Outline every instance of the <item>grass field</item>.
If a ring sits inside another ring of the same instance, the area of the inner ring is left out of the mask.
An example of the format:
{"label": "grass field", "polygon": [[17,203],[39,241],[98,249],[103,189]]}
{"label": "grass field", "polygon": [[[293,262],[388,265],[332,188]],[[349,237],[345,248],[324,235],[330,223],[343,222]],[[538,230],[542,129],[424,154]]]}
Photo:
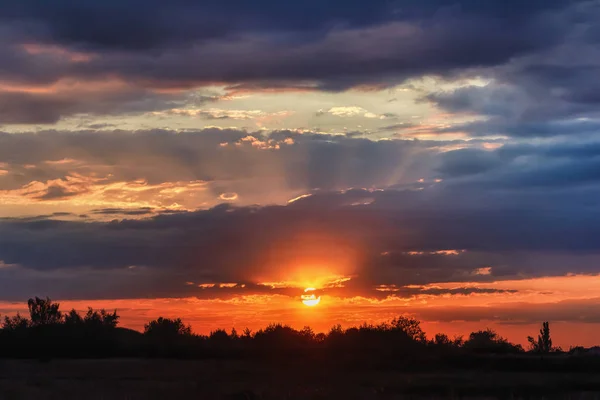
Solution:
{"label": "grass field", "polygon": [[300,368],[293,365],[279,366],[238,361],[208,361],[111,359],[107,360],[57,360],[46,362],[23,360],[0,360],[0,399],[252,399],[427,399],[460,398],[486,399],[499,398],[541,398],[600,399],[600,376],[596,373],[524,373],[463,371],[439,373],[414,373],[387,371],[373,371],[358,369],[337,370],[318,366]]}

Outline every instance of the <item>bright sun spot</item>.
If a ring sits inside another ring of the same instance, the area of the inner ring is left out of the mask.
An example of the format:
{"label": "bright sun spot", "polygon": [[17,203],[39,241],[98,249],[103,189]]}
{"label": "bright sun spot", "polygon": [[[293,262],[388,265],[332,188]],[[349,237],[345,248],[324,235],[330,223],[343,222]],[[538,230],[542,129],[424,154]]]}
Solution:
{"label": "bright sun spot", "polygon": [[313,288],[307,288],[303,291],[306,293],[301,296],[302,302],[305,305],[311,307],[318,305],[320,303],[321,297],[317,297],[313,292],[317,289]]}

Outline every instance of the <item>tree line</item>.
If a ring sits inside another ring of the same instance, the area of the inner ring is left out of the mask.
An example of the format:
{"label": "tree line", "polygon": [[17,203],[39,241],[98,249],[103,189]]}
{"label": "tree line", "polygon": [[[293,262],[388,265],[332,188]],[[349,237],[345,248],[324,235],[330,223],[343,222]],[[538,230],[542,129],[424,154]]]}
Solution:
{"label": "tree line", "polygon": [[367,324],[344,329],[339,325],[333,326],[328,333],[316,333],[308,326],[298,330],[282,324],[273,324],[254,332],[247,328],[242,331],[218,329],[207,335],[198,335],[178,317],[174,319],[161,317],[146,323],[143,332],[118,327],[120,316],[115,311],[97,310],[90,308],[82,315],[74,309],[64,313],[60,310],[60,304],[49,299],[36,297],[28,300],[29,317],[18,315],[3,317],[0,332],[0,357],[37,357],[42,358],[71,357],[257,357],[265,359],[298,357],[372,360],[420,360],[430,358],[446,358],[495,354],[507,355],[560,353],[562,349],[552,346],[549,322],[544,322],[537,338],[528,337],[529,349],[525,350],[521,345],[511,343],[493,330],[487,329],[473,332],[467,337],[449,337],[441,332],[428,339],[418,320],[408,316],[399,316],[391,321],[379,324]]}

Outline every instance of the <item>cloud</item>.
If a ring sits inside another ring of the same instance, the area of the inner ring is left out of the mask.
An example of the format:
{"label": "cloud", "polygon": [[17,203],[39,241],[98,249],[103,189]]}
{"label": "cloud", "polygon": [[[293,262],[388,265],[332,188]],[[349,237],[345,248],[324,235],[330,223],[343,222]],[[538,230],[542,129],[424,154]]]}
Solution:
{"label": "cloud", "polygon": [[179,115],[193,117],[197,117],[210,120],[228,119],[237,120],[259,120],[267,118],[284,118],[294,113],[290,111],[267,112],[260,110],[228,110],[213,108],[209,109],[175,109],[159,112],[154,112],[153,115]]}
{"label": "cloud", "polygon": [[[0,134],[0,162],[4,171],[0,177],[0,200],[4,205],[68,204],[81,206],[80,213],[99,208],[179,207],[190,210],[216,206],[222,193],[237,193],[239,205],[266,204],[285,204],[296,197],[323,191],[341,191],[350,188],[380,189],[441,190],[451,198],[458,196],[485,199],[485,191],[500,191],[510,203],[514,197],[531,204],[543,188],[546,201],[582,201],[597,191],[599,145],[594,141],[568,143],[561,141],[542,144],[492,142],[503,146],[488,146],[487,140],[456,140],[448,141],[396,140],[376,141],[349,136],[290,131],[257,132],[229,129],[207,129],[198,131],[99,131],[67,132],[53,131],[36,133]],[[361,192],[348,192],[349,205],[373,201],[372,196],[359,195],[350,202],[351,196]],[[447,248],[446,243],[437,248]]]}
{"label": "cloud", "polygon": [[474,272],[475,275],[491,275],[492,273],[492,267],[480,267],[482,268],[477,268]]}
{"label": "cloud", "polygon": [[[461,149],[442,154],[440,163],[437,168],[441,176],[445,178],[455,178],[454,183],[469,186],[473,189],[493,188],[497,189],[552,188],[558,189],[577,188],[581,190],[592,190],[599,178],[598,172],[598,145],[596,140],[579,143],[569,143],[559,142],[550,144],[533,146],[529,144],[507,144],[493,151],[478,149]],[[577,196],[581,191],[571,191],[570,196]],[[551,195],[561,195],[556,192]]]}
{"label": "cloud", "polygon": [[[3,5],[0,14],[3,22],[0,82],[12,82],[14,91],[0,90],[0,104],[4,105],[3,124],[52,123],[75,113],[97,114],[159,111],[182,108],[168,93],[221,83],[232,88],[288,89],[338,91],[354,87],[383,88],[424,76],[461,77],[475,70],[498,67],[559,46],[574,37],[573,17],[589,23],[594,21],[594,13],[577,2],[556,1],[517,7],[519,14],[487,4],[480,6],[471,1],[429,1],[416,7],[381,1],[347,4],[337,7],[312,1],[300,9],[293,5],[270,4],[254,8],[236,1],[236,18],[222,4],[212,3],[195,6],[179,0],[166,7],[153,1],[122,4],[112,1],[83,6],[61,2],[50,9],[28,0],[16,5]],[[66,81],[101,82],[114,78],[131,86],[127,91],[115,88],[97,97],[80,94],[75,102],[73,93],[41,94],[38,88]],[[593,92],[565,94],[573,103],[593,99]],[[592,41],[594,36],[580,34],[575,45]],[[529,73],[542,78],[552,73],[529,69]],[[110,28],[93,21],[112,20]],[[36,111],[30,117],[26,110]],[[368,118],[378,114],[366,113]],[[38,92],[31,92],[32,85]]]}
{"label": "cloud", "polygon": [[[396,116],[395,114],[391,113],[387,113],[379,115],[369,111],[361,107],[355,106],[337,106],[329,109],[327,112],[334,116],[339,117],[352,117],[361,116],[365,118],[374,119],[379,119],[392,118]],[[316,116],[322,116],[326,111],[320,110],[316,112]]]}
{"label": "cloud", "polygon": [[[424,99],[446,111],[477,117],[473,120],[441,128],[436,132],[465,132],[472,136],[494,136],[501,135],[522,138],[531,138],[565,136],[589,137],[598,132],[599,122],[597,106],[600,99],[597,95],[599,87],[593,77],[600,69],[600,55],[597,49],[598,35],[591,34],[592,19],[598,18],[600,11],[597,2],[576,2],[563,13],[564,21],[570,33],[555,44],[545,49],[538,49],[525,56],[513,58],[510,62],[477,69],[476,74],[488,83],[481,85],[464,86],[447,90],[437,90],[424,94]],[[580,27],[570,22],[572,18],[586,20]]]}
{"label": "cloud", "polygon": [[222,193],[237,193],[243,204],[285,203],[290,199],[317,189],[342,189],[350,187],[367,187],[414,182],[421,176],[428,159],[435,152],[427,149],[439,143],[391,142],[373,142],[365,139],[292,131],[256,132],[228,129],[206,129],[197,131],[93,131],[71,132],[52,131],[36,133],[0,134],[0,162],[7,164],[1,168],[7,171],[0,182],[0,199],[4,204],[51,200],[44,197],[50,186],[58,186],[75,195],[73,199],[92,208],[126,207],[167,206],[176,203],[188,209],[213,207]]}
{"label": "cloud", "polygon": [[[41,6],[32,0],[25,0],[16,4],[7,4],[2,6],[0,15],[5,23],[11,23],[11,28],[21,35],[33,37],[42,35],[51,41],[97,49],[115,48],[132,50],[136,49],[161,48],[176,44],[188,45],[195,42],[245,33],[282,31],[315,32],[328,28],[335,22],[354,28],[370,26],[392,20],[416,20],[444,12],[448,17],[457,12],[484,17],[500,13],[510,21],[529,17],[543,10],[564,6],[569,1],[534,1],[525,5],[512,0],[504,8],[488,3],[481,5],[468,1],[460,2],[460,11],[455,6],[457,2],[445,0],[433,0],[414,5],[401,5],[379,0],[368,3],[335,1],[324,6],[321,2],[311,0],[302,5],[288,4],[283,5],[269,0],[263,2],[257,7],[250,6],[241,0],[226,5],[215,1],[207,1],[200,6],[177,0],[166,6],[161,2],[154,0],[141,2],[136,0],[125,4],[113,0],[100,4],[79,5],[63,1],[51,6]],[[98,18],[104,20],[110,19],[113,23],[110,28],[96,22]],[[231,8],[238,11],[234,17],[230,12]],[[516,5],[520,5],[518,13],[512,10]],[[29,32],[20,31],[26,27],[30,27]]]}
{"label": "cloud", "polygon": [[[73,83],[58,84],[38,92],[23,91],[16,88],[10,91],[2,91],[0,86],[0,121],[5,124],[49,124],[58,122],[62,118],[79,114],[102,115],[119,115],[169,109],[182,104],[187,100],[187,95],[179,93],[161,93],[116,81],[107,83],[95,84],[89,81],[87,84]],[[98,129],[97,125],[91,129]],[[206,101],[212,100],[207,97]]]}
{"label": "cloud", "polygon": [[[260,291],[255,285],[266,281],[309,280],[333,273],[351,278],[341,286],[325,289],[329,295],[378,297],[390,295],[376,289],[386,284],[404,296],[503,293],[493,290],[470,289],[474,280],[482,282],[573,273],[597,273],[598,256],[596,241],[600,217],[599,210],[585,205],[585,198],[572,197],[567,209],[563,201],[543,193],[532,194],[533,198],[508,197],[502,193],[488,194],[485,203],[479,197],[440,188],[420,191],[405,190],[322,192],[295,201],[285,206],[235,207],[224,205],[202,211],[155,215],[144,219],[85,222],[48,219],[7,219],[0,221],[0,260],[20,267],[2,279],[4,296],[14,298],[18,293],[29,292],[52,276],[51,294],[57,297],[100,296],[104,298],[141,297],[223,296],[240,293],[241,288],[226,288],[231,292],[198,292],[196,287],[184,282],[235,282]],[[459,282],[455,289],[411,288],[438,282]],[[360,198],[372,199],[367,204],[355,205]],[[87,285],[94,285],[95,290],[85,294]],[[544,206],[528,207],[529,200]],[[278,294],[294,293],[281,289]]]}
{"label": "cloud", "polygon": [[153,213],[153,209],[149,207],[144,207],[136,209],[128,209],[110,208],[90,210],[92,214],[107,215],[121,215],[125,216],[148,215]]}
{"label": "cloud", "polygon": [[[93,207],[104,206],[138,208],[146,209],[167,207],[174,209],[184,208],[178,201],[186,200],[197,201],[202,198],[206,190],[205,183],[201,181],[173,182],[168,182],[152,185],[145,180],[125,181],[112,181],[109,176],[103,177],[88,176],[72,173],[62,178],[49,180],[45,182],[33,181],[17,189],[0,190],[0,203],[7,205],[33,205],[46,203],[56,205],[64,204],[71,207],[84,207],[88,210]],[[96,212],[92,210],[92,214],[110,214],[106,212]],[[129,215],[137,215],[137,211],[133,210]],[[103,210],[115,209],[110,207]]]}
{"label": "cloud", "polygon": [[344,117],[349,117],[367,113],[367,110],[364,109],[360,107],[352,106],[340,106],[336,107],[333,107],[328,110],[329,113],[335,116]]}

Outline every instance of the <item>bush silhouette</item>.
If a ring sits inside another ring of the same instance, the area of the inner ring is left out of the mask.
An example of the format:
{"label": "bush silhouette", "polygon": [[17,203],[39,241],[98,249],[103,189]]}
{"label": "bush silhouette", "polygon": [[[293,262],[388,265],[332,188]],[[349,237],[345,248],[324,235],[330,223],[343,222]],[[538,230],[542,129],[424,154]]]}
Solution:
{"label": "bush silhouette", "polygon": [[27,318],[23,317],[18,313],[14,317],[5,316],[3,321],[2,326],[3,331],[8,332],[22,331],[26,329],[31,326],[31,322]]}
{"label": "bush silhouette", "polygon": [[468,340],[464,343],[463,347],[468,350],[478,353],[518,353],[524,351],[520,345],[515,345],[510,343],[504,338],[499,335],[494,331],[490,329],[486,329],[471,333]]}

